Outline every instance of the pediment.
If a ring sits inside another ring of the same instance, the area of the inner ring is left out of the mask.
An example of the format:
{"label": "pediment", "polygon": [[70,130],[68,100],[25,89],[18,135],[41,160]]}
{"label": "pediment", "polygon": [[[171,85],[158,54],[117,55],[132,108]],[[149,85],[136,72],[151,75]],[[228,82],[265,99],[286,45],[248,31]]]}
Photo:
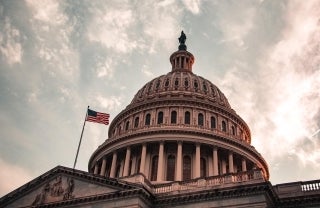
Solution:
{"label": "pediment", "polygon": [[4,207],[22,207],[35,206],[43,204],[52,203],[79,198],[111,193],[127,189],[136,188],[135,186],[121,182],[119,182],[115,179],[101,177],[93,175],[89,173],[57,166],[59,167],[55,168],[21,187],[5,196],[0,200],[0,204],[4,205]]}

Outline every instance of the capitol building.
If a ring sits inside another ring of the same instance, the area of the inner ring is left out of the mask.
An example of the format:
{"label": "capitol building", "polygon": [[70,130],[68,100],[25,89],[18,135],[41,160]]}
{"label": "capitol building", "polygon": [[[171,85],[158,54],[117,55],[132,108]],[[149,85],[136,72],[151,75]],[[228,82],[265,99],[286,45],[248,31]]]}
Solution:
{"label": "capitol building", "polygon": [[179,41],[178,50],[171,55],[169,60],[172,66],[168,73],[155,78],[142,86],[134,96],[130,104],[113,119],[109,127],[108,138],[93,153],[88,162],[88,172],[60,166],[56,167],[1,198],[0,207],[124,207],[128,208],[175,207],[189,208],[196,207],[320,207],[320,180],[295,182],[275,185],[270,184],[268,165],[261,154],[251,145],[252,139],[250,129],[246,123],[232,108],[223,92],[212,82],[194,73],[193,66],[196,58],[187,49],[185,35],[182,31]]}

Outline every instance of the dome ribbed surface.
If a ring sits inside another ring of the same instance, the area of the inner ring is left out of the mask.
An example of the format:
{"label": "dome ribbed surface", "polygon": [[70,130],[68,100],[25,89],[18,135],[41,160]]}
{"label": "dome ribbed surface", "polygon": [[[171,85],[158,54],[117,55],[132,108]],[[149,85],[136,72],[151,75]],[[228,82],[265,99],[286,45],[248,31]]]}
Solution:
{"label": "dome ribbed surface", "polygon": [[130,105],[139,104],[139,103],[148,102],[154,99],[163,97],[168,98],[172,98],[176,97],[181,99],[182,98],[190,99],[203,100],[209,102],[214,103],[224,108],[231,109],[231,107],[227,99],[223,93],[219,90],[220,89],[208,80],[191,72],[187,71],[174,71],[164,75],[160,76],[154,79],[147,83],[137,92],[132,101]]}

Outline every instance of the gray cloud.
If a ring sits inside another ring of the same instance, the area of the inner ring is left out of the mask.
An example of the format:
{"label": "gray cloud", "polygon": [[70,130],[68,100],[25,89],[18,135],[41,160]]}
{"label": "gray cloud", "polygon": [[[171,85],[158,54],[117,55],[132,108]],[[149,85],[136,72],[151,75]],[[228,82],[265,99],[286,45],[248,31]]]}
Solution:
{"label": "gray cloud", "polygon": [[[178,43],[177,39],[182,29],[186,31],[188,48],[195,56],[194,72],[212,81],[225,93],[234,109],[247,121],[252,131],[253,143],[270,164],[272,182],[285,182],[315,178],[319,168],[319,134],[312,136],[319,128],[320,123],[319,94],[320,81],[319,66],[319,26],[317,12],[320,8],[317,1],[300,2],[264,1],[208,1],[186,1],[180,2],[169,0],[152,2],[148,1],[36,1],[32,0],[18,1],[0,1],[0,118],[1,124],[0,139],[0,163],[10,171],[21,173],[22,183],[58,165],[72,166],[87,106],[95,110],[110,113],[112,119],[129,103],[138,89],[153,78],[170,71],[169,55],[177,49]],[[86,127],[77,168],[87,170],[87,162],[93,150],[107,138],[108,127],[89,123]],[[0,190],[0,196],[15,187],[7,187]],[[0,184],[7,180],[7,175],[0,178]],[[304,169],[312,170],[303,176]]]}

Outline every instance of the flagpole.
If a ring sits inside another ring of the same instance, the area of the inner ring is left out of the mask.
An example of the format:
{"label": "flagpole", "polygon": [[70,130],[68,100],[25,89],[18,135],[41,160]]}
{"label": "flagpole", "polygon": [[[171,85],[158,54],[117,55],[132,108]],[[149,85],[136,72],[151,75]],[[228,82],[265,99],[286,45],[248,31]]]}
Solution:
{"label": "flagpole", "polygon": [[81,143],[84,130],[84,128],[85,126],[88,113],[89,106],[88,105],[85,118],[81,134],[78,146],[76,155],[73,167],[74,170],[75,168],[78,156]]}

